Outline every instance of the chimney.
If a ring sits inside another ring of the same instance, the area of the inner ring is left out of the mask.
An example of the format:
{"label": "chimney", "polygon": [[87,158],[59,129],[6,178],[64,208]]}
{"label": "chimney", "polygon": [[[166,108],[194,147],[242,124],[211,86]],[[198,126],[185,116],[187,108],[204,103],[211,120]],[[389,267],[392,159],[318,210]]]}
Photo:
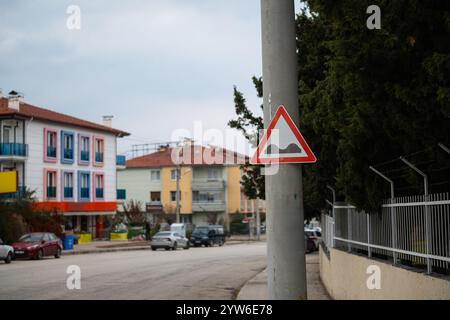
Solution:
{"label": "chimney", "polygon": [[9,92],[8,103],[8,108],[12,109],[16,111],[20,111],[20,103],[21,103],[23,98],[23,94],[20,93],[13,90],[14,91]]}
{"label": "chimney", "polygon": [[112,127],[112,122],[113,116],[103,116],[103,125],[107,127],[111,127],[110,128]]}

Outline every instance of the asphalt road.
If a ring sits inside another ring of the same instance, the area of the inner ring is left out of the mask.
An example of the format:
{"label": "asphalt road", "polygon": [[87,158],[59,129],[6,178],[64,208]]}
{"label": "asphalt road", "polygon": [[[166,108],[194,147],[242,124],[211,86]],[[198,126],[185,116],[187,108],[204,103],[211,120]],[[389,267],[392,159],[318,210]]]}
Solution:
{"label": "asphalt road", "polygon": [[[191,299],[195,300],[208,299],[232,299],[237,290],[266,266],[266,245],[262,243],[251,243],[209,248],[192,248],[188,250],[168,251],[135,251],[65,256],[60,259],[49,258],[39,261],[13,261],[9,266],[0,261],[0,299]],[[78,265],[81,269],[81,290],[68,290],[66,283],[68,276],[67,267],[71,265]]]}

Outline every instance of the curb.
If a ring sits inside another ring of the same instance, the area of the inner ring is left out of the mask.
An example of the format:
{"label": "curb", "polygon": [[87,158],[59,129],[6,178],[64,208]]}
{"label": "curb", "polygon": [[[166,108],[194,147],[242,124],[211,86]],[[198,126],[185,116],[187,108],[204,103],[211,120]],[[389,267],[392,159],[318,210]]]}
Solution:
{"label": "curb", "polygon": [[267,267],[267,266],[260,268],[260,271],[251,278],[247,280],[244,284],[234,290],[232,298],[232,300],[239,300],[239,296],[243,288],[247,286],[257,278],[262,273],[266,271]]}
{"label": "curb", "polygon": [[87,254],[106,253],[117,252],[132,251],[151,250],[150,246],[146,247],[140,247],[120,248],[116,248],[100,249],[96,249],[80,251],[64,251],[63,250],[62,255],[74,255]]}

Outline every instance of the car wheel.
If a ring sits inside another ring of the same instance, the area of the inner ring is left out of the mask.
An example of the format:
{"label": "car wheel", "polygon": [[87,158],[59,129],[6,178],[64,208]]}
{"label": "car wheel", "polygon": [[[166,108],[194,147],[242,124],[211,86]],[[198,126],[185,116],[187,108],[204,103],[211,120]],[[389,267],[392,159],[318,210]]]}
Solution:
{"label": "car wheel", "polygon": [[172,248],[169,247],[166,247],[165,250],[168,251]]}
{"label": "car wheel", "polygon": [[151,247],[152,251],[156,251],[157,248],[155,247]]}
{"label": "car wheel", "polygon": [[208,245],[209,247],[213,247],[214,245],[214,241],[213,240],[209,240]]}
{"label": "car wheel", "polygon": [[11,263],[12,257],[12,255],[10,251],[5,259],[5,263],[7,264]]}
{"label": "car wheel", "polygon": [[173,251],[177,250],[177,242],[174,242],[172,249]]}
{"label": "car wheel", "polygon": [[190,243],[188,242],[184,248],[184,250],[188,250],[190,247]]}
{"label": "car wheel", "polygon": [[61,257],[61,250],[59,247],[56,252],[54,257],[58,259],[59,258]]}
{"label": "car wheel", "polygon": [[222,240],[220,240],[219,245],[220,247],[224,245],[224,241]]}
{"label": "car wheel", "polygon": [[43,254],[43,250],[39,250],[36,256],[36,260],[40,260],[42,259],[44,255]]}

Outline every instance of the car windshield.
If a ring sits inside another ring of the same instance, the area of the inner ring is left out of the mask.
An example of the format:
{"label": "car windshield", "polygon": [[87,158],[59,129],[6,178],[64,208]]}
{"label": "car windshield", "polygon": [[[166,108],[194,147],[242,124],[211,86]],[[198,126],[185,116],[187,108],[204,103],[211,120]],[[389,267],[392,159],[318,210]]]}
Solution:
{"label": "car windshield", "polygon": [[44,234],[27,234],[23,236],[18,240],[21,242],[37,242],[41,240],[43,235]]}
{"label": "car windshield", "polygon": [[171,236],[171,233],[169,232],[159,232],[161,233],[157,233],[156,236],[157,237],[164,237]]}
{"label": "car windshield", "polygon": [[200,229],[195,229],[193,233],[195,235],[207,235],[208,233],[208,229],[204,228],[198,228]]}

